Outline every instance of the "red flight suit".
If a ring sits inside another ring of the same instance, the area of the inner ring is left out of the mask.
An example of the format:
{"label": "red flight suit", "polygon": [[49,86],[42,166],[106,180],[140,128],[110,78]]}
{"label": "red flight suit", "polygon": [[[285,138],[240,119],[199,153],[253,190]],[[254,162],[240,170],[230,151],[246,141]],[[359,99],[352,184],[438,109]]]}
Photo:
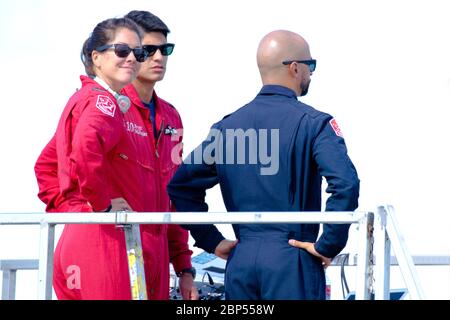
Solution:
{"label": "red flight suit", "polygon": [[[47,205],[46,212],[87,212],[103,210],[109,206],[111,199],[119,197],[125,198],[134,211],[148,212],[153,211],[170,211],[170,202],[165,189],[167,184],[177,167],[168,156],[181,145],[181,135],[175,136],[160,132],[158,144],[154,142],[152,128],[148,115],[132,85],[126,87],[133,105],[124,115],[117,106],[114,97],[89,77],[81,76],[82,88],[71,97],[63,113],[55,135],[42,152],[34,167],[39,186],[39,197]],[[131,299],[130,284],[123,231],[112,225],[66,225],[55,251],[54,287],[59,299]],[[187,231],[176,225],[142,225],[141,230],[148,299],[169,299],[169,260],[173,263],[175,271],[180,271],[191,266]],[[181,132],[181,121],[176,109],[155,95],[158,129],[168,123]]]}

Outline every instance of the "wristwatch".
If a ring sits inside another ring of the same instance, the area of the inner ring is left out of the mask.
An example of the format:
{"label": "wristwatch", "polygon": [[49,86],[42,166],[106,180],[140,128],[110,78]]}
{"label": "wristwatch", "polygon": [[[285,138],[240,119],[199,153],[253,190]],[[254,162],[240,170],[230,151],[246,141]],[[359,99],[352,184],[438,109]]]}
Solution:
{"label": "wristwatch", "polygon": [[175,274],[178,276],[176,277],[180,277],[182,274],[186,273],[190,273],[192,276],[194,280],[196,276],[196,269],[193,267],[190,268],[186,268]]}

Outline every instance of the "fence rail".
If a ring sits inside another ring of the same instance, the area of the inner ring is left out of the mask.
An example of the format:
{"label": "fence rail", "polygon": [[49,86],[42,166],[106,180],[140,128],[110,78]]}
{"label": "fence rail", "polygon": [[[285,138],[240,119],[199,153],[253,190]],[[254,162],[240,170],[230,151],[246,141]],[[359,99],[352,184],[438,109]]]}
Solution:
{"label": "fence rail", "polygon": [[4,213],[0,214],[0,225],[20,225],[41,224],[45,223],[52,224],[219,224],[242,223],[253,223],[255,224],[264,223],[332,223],[336,224],[343,223],[357,223],[368,213],[364,212],[299,212],[266,212],[229,212],[225,213],[203,212],[126,212],[125,211],[113,213],[22,213]]}
{"label": "fence rail", "polygon": [[[407,284],[413,298],[424,298],[417,278],[412,260],[407,251],[395,221],[388,216],[394,214],[393,208],[379,207],[376,221],[372,212],[230,212],[223,213],[203,212],[160,212],[140,213],[132,212],[98,213],[8,213],[0,214],[0,225],[40,225],[40,248],[38,268],[39,272],[38,299],[52,299],[52,291],[53,257],[54,248],[55,226],[59,224],[115,224],[129,227],[124,228],[127,245],[132,243],[135,248],[140,245],[140,239],[136,239],[136,230],[139,224],[265,224],[285,223],[290,224],[305,223],[358,224],[358,252],[356,295],[356,299],[369,299],[374,291],[373,285],[374,249],[374,230],[383,237],[383,241],[379,241],[378,252],[385,257],[390,257],[390,237],[395,239],[397,258],[400,252],[399,266],[409,274]],[[388,259],[384,258],[376,271],[386,280],[375,291],[375,296],[380,299],[388,297],[389,285],[389,274]],[[134,299],[142,299],[146,297],[145,286],[136,279],[131,278],[130,288]],[[5,289],[5,273],[4,271],[3,294],[7,297],[13,298],[11,280],[15,280],[15,271],[7,273],[10,279],[6,279],[9,286]],[[142,270],[142,256],[135,259],[137,264],[129,266],[130,270]],[[13,271],[6,266],[5,262],[1,262],[2,269]]]}

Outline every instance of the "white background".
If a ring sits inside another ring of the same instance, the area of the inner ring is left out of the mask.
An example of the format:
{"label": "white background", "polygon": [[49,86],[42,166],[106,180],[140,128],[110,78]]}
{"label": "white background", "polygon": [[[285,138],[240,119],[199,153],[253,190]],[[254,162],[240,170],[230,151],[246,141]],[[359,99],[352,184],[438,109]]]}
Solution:
{"label": "white background", "polygon": [[[301,34],[309,42],[312,54],[318,61],[308,95],[301,100],[336,117],[345,136],[350,155],[357,168],[361,181],[360,211],[374,211],[379,204],[389,203],[395,206],[400,226],[409,249],[413,255],[450,255],[450,213],[447,205],[450,155],[448,151],[450,92],[450,23],[446,0],[409,1],[304,0],[250,1],[177,1],[173,0],[83,1],[5,0],[0,3],[0,111],[0,212],[43,212],[44,206],[37,197],[37,187],[33,167],[40,152],[54,132],[60,115],[68,99],[80,85],[78,76],[84,72],[79,56],[82,44],[97,23],[107,18],[121,16],[134,9],[151,11],[164,20],[172,31],[168,40],[176,43],[174,54],[170,57],[165,80],[156,87],[158,94],[173,103],[182,116],[185,128],[185,152],[190,151],[206,136],[210,125],[249,101],[258,93],[261,84],[256,64],[256,49],[260,39],[274,29],[288,29]],[[0,259],[38,258],[38,228],[0,226]],[[427,297],[434,299],[450,299],[450,269],[446,267],[421,268],[419,272]],[[17,297],[23,299],[36,298],[35,272],[23,272],[19,274]],[[217,187],[208,196],[211,211],[225,211]]]}

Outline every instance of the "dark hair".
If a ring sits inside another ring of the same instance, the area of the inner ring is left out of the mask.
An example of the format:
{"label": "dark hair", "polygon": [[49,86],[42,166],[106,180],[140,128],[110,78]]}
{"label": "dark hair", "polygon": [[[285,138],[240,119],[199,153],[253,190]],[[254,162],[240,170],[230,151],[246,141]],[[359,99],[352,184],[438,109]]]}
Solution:
{"label": "dark hair", "polygon": [[121,28],[125,28],[130,30],[136,32],[140,39],[142,38],[141,32],[138,25],[132,20],[127,18],[112,18],[103,21],[97,24],[90,36],[84,43],[82,48],[81,55],[81,59],[85,67],[85,71],[90,77],[94,77],[95,73],[93,68],[92,53],[95,49],[101,46],[106,44],[113,39],[114,39],[116,31]]}
{"label": "dark hair", "polygon": [[166,38],[168,33],[170,33],[170,31],[166,24],[157,16],[147,11],[132,10],[124,17],[132,20],[142,28],[144,32],[159,32],[163,33]]}

